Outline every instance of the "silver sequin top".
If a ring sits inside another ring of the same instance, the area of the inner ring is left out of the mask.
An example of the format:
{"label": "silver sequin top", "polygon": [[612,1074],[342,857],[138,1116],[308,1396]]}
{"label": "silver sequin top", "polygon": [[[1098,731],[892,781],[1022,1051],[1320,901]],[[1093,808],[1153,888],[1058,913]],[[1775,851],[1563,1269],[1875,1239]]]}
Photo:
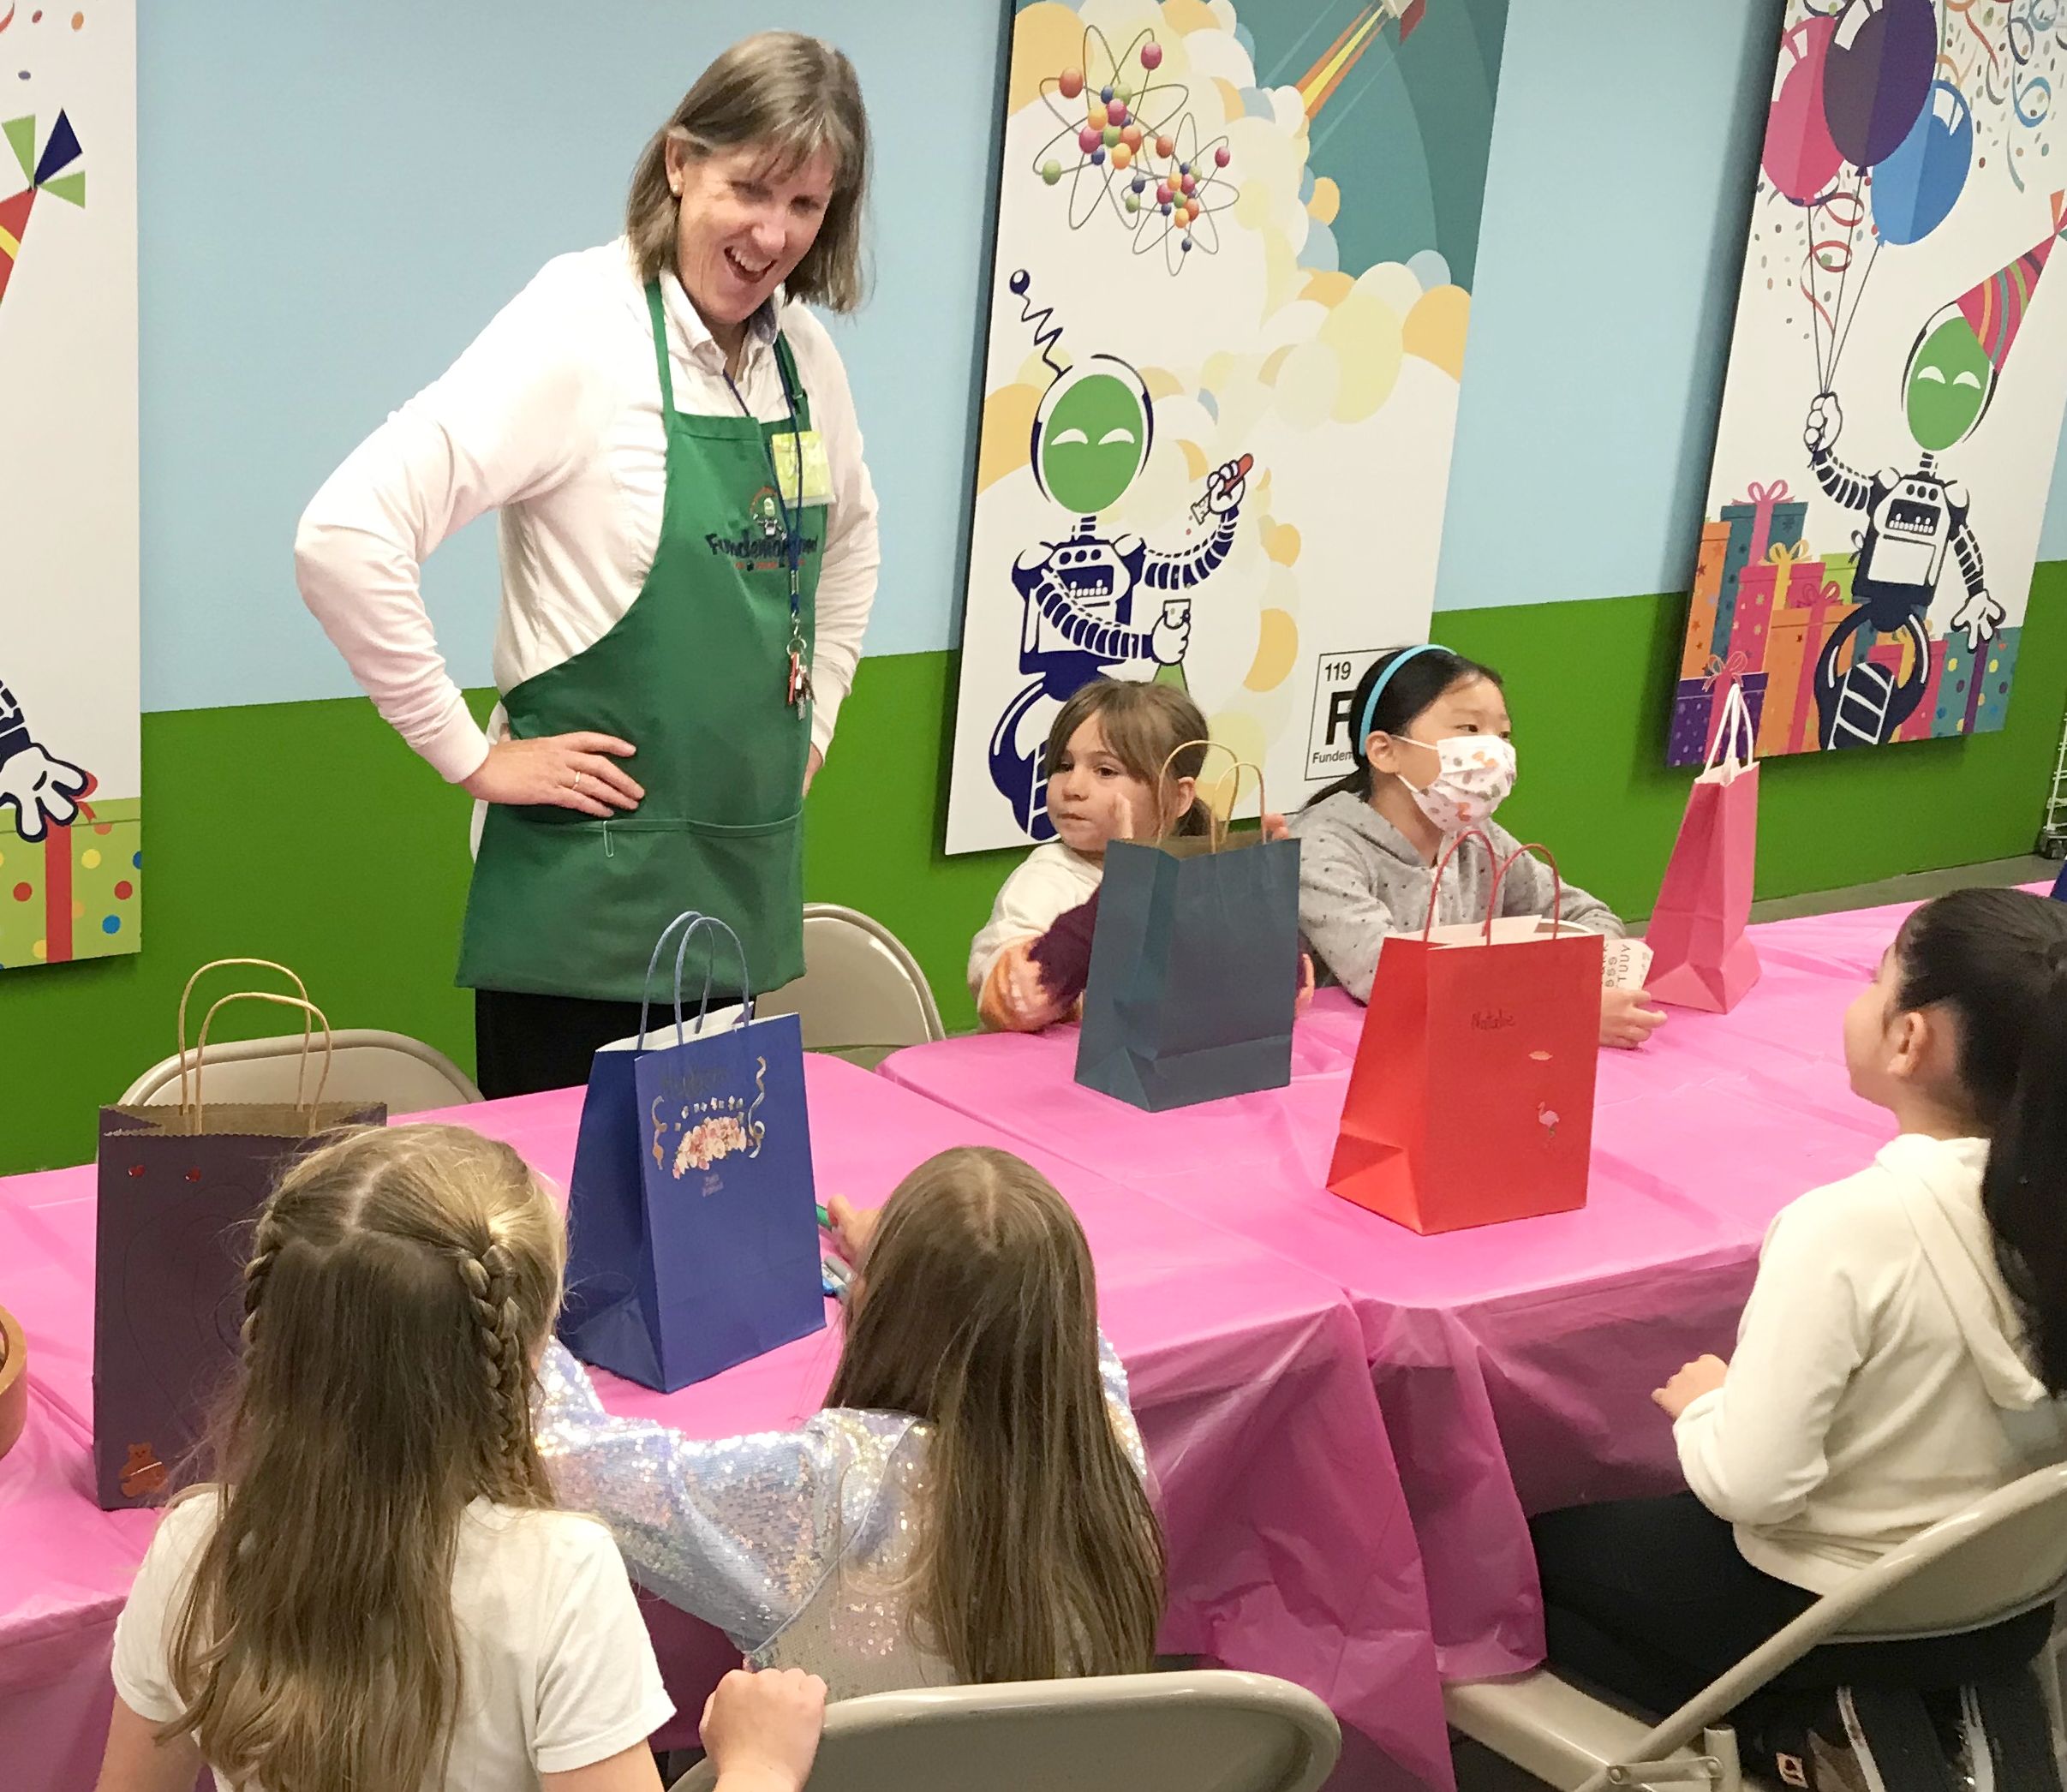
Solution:
{"label": "silver sequin top", "polygon": [[[799,1429],[714,1440],[692,1439],[654,1422],[609,1415],[583,1368],[556,1340],[541,1361],[538,1442],[561,1505],[596,1514],[611,1526],[635,1579],[672,1604],[724,1630],[755,1667],[800,1666],[823,1677],[833,1698],[955,1681],[953,1669],[912,1636],[905,1597],[924,1490],[929,1425],[905,1414],[838,1408],[818,1412]],[[1138,1472],[1147,1470],[1121,1362],[1101,1334],[1101,1371],[1116,1432]]]}

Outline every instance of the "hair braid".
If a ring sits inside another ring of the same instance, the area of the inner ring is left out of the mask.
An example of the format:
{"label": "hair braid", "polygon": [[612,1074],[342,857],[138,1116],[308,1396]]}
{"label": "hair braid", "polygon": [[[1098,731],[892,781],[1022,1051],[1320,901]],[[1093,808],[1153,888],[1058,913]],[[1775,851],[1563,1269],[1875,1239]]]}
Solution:
{"label": "hair braid", "polygon": [[253,1235],[253,1250],[243,1269],[243,1318],[240,1335],[242,1349],[248,1353],[254,1347],[257,1317],[269,1273],[281,1245],[281,1228],[270,1203],[261,1213]]}
{"label": "hair braid", "polygon": [[527,1368],[516,1293],[516,1268],[507,1247],[493,1239],[475,1255],[460,1259],[460,1271],[473,1304],[486,1388],[499,1408],[504,1458],[510,1466],[521,1469],[527,1455],[530,1430]]}

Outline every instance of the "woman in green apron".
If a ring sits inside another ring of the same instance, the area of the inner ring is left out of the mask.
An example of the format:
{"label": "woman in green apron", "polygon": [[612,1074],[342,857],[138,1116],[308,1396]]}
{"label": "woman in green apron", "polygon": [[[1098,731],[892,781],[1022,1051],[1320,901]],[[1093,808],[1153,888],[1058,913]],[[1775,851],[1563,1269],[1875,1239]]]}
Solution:
{"label": "woman in green apron", "polygon": [[[476,860],[462,935],[458,981],[475,990],[480,1084],[492,1096],[583,1082],[595,1047],[633,1032],[648,954],[665,922],[690,907],[724,917],[746,944],[746,981],[762,991],[802,974],[802,806],[857,663],[877,572],[875,506],[844,367],[807,301],[844,312],[860,301],[859,236],[869,162],[867,122],[851,65],[817,39],[768,32],[737,45],[713,63],[648,144],[634,174],[624,238],[550,263],[447,371],[352,453],[309,505],[296,543],[301,590],[381,712],[436,769],[478,798]],[[503,701],[485,730],[475,722],[437,649],[418,587],[421,560],[451,531],[488,509],[499,511],[503,592],[493,668]],[[696,987],[737,993],[740,967],[706,958],[700,934],[685,971]]]}

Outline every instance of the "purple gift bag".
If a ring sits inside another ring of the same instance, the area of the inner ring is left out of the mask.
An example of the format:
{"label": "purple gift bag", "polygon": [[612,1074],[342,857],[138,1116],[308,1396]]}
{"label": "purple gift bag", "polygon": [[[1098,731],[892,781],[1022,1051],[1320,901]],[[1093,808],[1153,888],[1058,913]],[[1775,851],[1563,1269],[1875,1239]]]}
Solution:
{"label": "purple gift bag", "polygon": [[[98,1171],[93,1428],[98,1499],[105,1510],[146,1504],[168,1486],[181,1460],[202,1435],[210,1410],[237,1359],[242,1317],[242,1273],[253,1221],[286,1164],[320,1136],[340,1126],[384,1124],[384,1105],[322,1101],[330,1048],[329,1025],[293,972],[260,959],[228,959],[220,965],[257,965],[282,972],[301,994],[242,990],[216,1001],[202,1022],[189,1077],[185,1015],[193,987],[214,964],[194,972],[180,1005],[181,1098],[176,1105],[111,1106],[101,1110]],[[202,1066],[211,1022],[228,1002],[260,1000],[303,1011],[305,1029],[296,1096],[308,1080],[312,1056],[319,1065],[306,1102],[209,1105],[204,1099]]]}

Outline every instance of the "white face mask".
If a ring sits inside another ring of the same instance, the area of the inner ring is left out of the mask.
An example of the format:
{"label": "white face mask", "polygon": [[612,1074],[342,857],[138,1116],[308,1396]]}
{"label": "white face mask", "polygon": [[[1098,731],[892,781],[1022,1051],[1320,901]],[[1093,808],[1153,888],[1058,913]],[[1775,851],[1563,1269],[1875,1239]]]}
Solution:
{"label": "white face mask", "polygon": [[1460,735],[1432,742],[1413,743],[1436,751],[1440,761],[1436,776],[1425,787],[1417,788],[1408,780],[1401,779],[1419,809],[1446,834],[1455,834],[1484,824],[1512,791],[1517,777],[1516,755],[1512,744],[1496,735]]}

